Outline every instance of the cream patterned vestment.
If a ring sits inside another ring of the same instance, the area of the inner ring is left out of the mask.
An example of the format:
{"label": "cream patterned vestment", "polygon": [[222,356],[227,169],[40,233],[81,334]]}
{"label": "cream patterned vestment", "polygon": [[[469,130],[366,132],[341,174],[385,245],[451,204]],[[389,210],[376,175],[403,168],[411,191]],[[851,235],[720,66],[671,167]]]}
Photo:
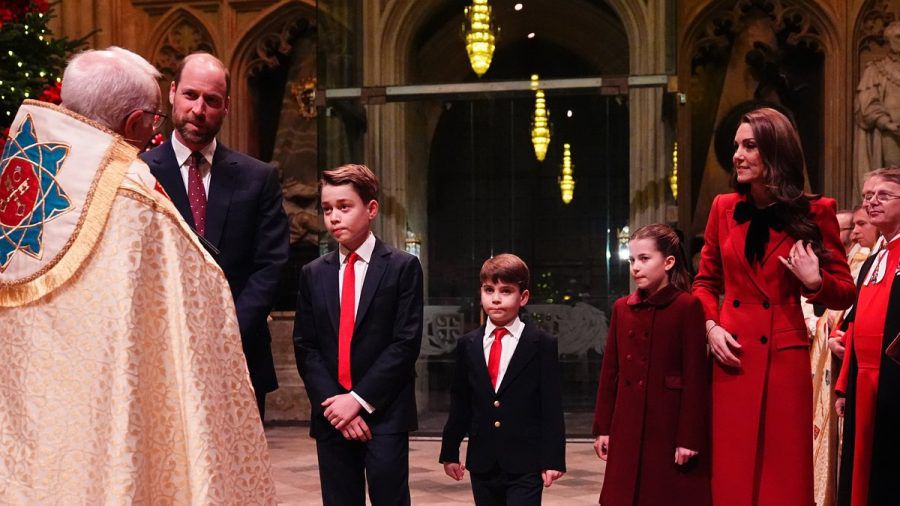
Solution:
{"label": "cream patterned vestment", "polygon": [[[222,272],[189,231],[170,202],[153,188],[156,182],[123,139],[62,108],[25,101],[10,131],[11,142],[30,118],[37,142],[67,146],[68,152],[58,167],[43,172],[54,176],[68,203],[67,210],[38,223],[43,232],[30,238],[40,251],[27,250],[10,217],[33,207],[24,190],[10,199],[11,192],[10,159],[29,156],[21,142],[18,156],[8,148],[0,162],[0,241],[8,240],[0,256],[0,318],[0,492],[1,504],[224,504],[243,505],[276,503],[267,446],[249,379],[230,290]],[[53,201],[45,184],[36,203]],[[18,208],[3,207],[18,199]],[[10,237],[16,247],[9,256]]]}

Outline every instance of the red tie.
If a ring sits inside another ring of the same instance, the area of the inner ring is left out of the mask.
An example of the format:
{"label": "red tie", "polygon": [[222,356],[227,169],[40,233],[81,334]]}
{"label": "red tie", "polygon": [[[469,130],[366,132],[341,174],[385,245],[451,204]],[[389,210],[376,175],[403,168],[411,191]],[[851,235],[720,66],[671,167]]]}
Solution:
{"label": "red tie", "polygon": [[207,199],[199,167],[202,159],[202,154],[196,151],[191,154],[189,159],[188,176],[188,193],[189,201],[195,225],[196,232],[201,236],[205,236],[205,226]]}
{"label": "red tie", "polygon": [[359,257],[354,251],[348,255],[344,272],[341,293],[341,304],[339,330],[338,369],[338,381],[347,390],[352,390],[351,367],[350,361],[351,355],[351,342],[353,334],[355,319],[355,262]]}
{"label": "red tie", "polygon": [[500,368],[500,361],[502,349],[501,339],[509,332],[505,327],[497,327],[493,332],[494,340],[491,346],[487,367],[492,386],[496,389],[498,376]]}

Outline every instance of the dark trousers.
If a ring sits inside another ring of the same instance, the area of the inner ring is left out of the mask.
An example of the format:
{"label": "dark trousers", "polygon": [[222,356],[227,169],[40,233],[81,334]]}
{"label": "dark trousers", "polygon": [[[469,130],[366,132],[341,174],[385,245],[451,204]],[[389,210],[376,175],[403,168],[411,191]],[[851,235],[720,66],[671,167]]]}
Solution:
{"label": "dark trousers", "polygon": [[502,471],[499,467],[495,467],[492,471],[481,473],[470,472],[473,493],[476,506],[539,506],[541,503],[543,487],[543,481],[539,472],[527,473],[509,473]]}
{"label": "dark trousers", "polygon": [[258,390],[256,392],[256,398],[259,412],[261,421],[265,422],[265,406],[266,392],[262,392]]}
{"label": "dark trousers", "polygon": [[366,443],[344,439],[339,432],[334,430],[316,440],[323,504],[327,506],[365,506],[365,490],[367,480],[369,496],[372,506],[410,506],[410,496],[408,483],[409,469],[409,433],[389,434],[374,434],[372,440]]}

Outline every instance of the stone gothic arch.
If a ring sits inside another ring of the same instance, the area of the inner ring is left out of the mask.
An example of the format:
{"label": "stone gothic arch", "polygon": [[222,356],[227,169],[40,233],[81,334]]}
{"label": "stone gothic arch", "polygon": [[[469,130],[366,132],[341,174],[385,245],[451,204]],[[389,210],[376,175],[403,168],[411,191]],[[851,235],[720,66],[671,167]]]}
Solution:
{"label": "stone gothic arch", "polygon": [[188,7],[178,7],[170,11],[160,19],[150,38],[151,56],[151,62],[163,75],[163,91],[167,90],[179,63],[188,54],[198,51],[206,51],[221,58],[210,29],[198,14]]}
{"label": "stone gothic arch", "polygon": [[[699,6],[687,14],[687,28],[680,34],[678,47],[679,59],[678,75],[686,90],[692,81],[694,57],[702,51],[707,51],[730,44],[724,32],[728,32],[740,18],[744,9],[755,7],[769,10],[774,26],[781,28],[789,27],[790,34],[787,39],[788,45],[804,45],[823,55],[823,75],[828,76],[842,76],[834,79],[825,79],[823,84],[822,131],[822,189],[826,195],[837,198],[842,205],[848,202],[851,182],[850,153],[846,148],[850,125],[846,120],[850,114],[850,106],[844,91],[849,83],[846,60],[842,57],[846,52],[839,27],[838,17],[833,8],[825,2],[814,0],[720,0]],[[700,233],[714,194],[722,191],[723,181],[718,181],[708,192],[701,183],[700,195],[692,195],[680,203],[680,215],[685,223],[693,223],[692,233]],[[691,153],[691,108],[698,98],[689,93],[686,107],[679,120],[679,157],[685,167],[693,167],[697,157],[706,158],[707,152]],[[684,193],[689,194],[689,188],[685,188]]]}
{"label": "stone gothic arch", "polygon": [[[657,88],[636,88],[629,91],[629,115],[633,133],[629,148],[630,182],[632,198],[632,225],[636,226],[665,219],[666,139],[661,115],[664,90]],[[365,85],[383,85],[402,83],[409,75],[409,57],[415,36],[421,26],[437,12],[441,2],[434,0],[411,2],[400,0],[389,0],[382,2],[366,2],[364,18],[378,20],[373,29],[366,30],[364,44],[370,57],[366,58],[364,66]],[[666,15],[666,2],[645,2],[638,0],[608,0],[609,4],[618,15],[625,29],[629,47],[629,65],[631,74],[665,73]],[[370,109],[370,127],[366,149],[366,159],[377,166],[392,168],[390,173],[382,174],[382,183],[386,191],[395,195],[398,202],[406,202],[408,161],[406,155],[409,126],[406,117],[396,105],[389,104]],[[394,244],[402,244],[407,224],[406,210],[399,204],[393,209],[385,205],[381,235]]]}
{"label": "stone gothic arch", "polygon": [[252,104],[248,79],[265,67],[273,67],[278,65],[278,54],[288,54],[292,49],[291,40],[299,34],[308,30],[315,31],[316,9],[315,0],[284,2],[263,12],[238,41],[231,51],[226,63],[231,73],[232,80],[230,120],[223,129],[223,136],[227,139],[230,146],[254,156],[258,155],[258,142],[254,127],[256,119]]}

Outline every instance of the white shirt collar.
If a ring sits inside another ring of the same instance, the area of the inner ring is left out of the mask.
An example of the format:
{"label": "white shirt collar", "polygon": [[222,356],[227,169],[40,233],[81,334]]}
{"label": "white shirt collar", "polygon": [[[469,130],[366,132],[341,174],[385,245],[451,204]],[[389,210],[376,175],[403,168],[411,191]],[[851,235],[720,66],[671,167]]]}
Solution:
{"label": "white shirt collar", "polygon": [[[369,264],[373,253],[376,242],[374,234],[370,231],[368,236],[359,248],[356,249],[356,254],[367,264]],[[349,254],[351,252],[341,245],[339,251],[341,266],[346,262],[346,258]]]}
{"label": "white shirt collar", "polygon": [[[193,151],[178,140],[177,135],[173,133],[170,137],[175,155],[177,161],[180,167],[185,165],[192,152]],[[211,167],[214,154],[216,149],[217,143],[215,137],[212,142],[199,151],[207,163],[207,166]]]}
{"label": "white shirt collar", "polygon": [[[520,337],[525,325],[517,315],[513,321],[504,327],[509,331],[511,338],[518,340]],[[485,327],[485,338],[489,337],[497,327],[488,317]]]}

